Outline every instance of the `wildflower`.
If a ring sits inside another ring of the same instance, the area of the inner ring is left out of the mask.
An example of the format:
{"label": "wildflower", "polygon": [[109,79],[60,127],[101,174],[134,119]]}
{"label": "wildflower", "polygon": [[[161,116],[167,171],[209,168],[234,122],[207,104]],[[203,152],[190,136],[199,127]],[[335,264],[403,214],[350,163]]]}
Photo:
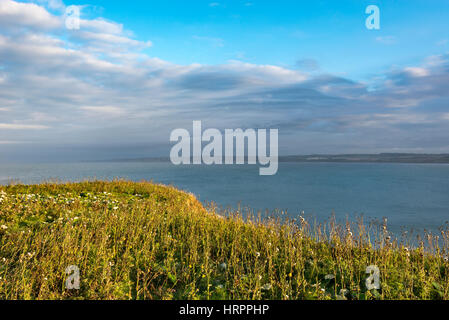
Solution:
{"label": "wildflower", "polygon": [[292,277],[292,273],[290,272],[288,275],[289,279],[290,278]]}
{"label": "wildflower", "polygon": [[260,257],[260,253],[258,252],[255,253],[256,257]]}
{"label": "wildflower", "polygon": [[223,263],[220,264],[219,267],[221,271],[223,271],[227,269],[227,264],[223,262]]}
{"label": "wildflower", "polygon": [[340,292],[340,294],[336,296],[336,299],[339,300],[347,300],[346,295],[348,294],[348,290],[346,289],[341,289]]}
{"label": "wildflower", "polygon": [[262,290],[268,291],[269,290],[273,287],[272,286],[270,283],[265,284],[263,287],[262,285]]}
{"label": "wildflower", "polygon": [[9,228],[5,225],[1,225],[1,227],[0,225],[1,229],[5,230]]}

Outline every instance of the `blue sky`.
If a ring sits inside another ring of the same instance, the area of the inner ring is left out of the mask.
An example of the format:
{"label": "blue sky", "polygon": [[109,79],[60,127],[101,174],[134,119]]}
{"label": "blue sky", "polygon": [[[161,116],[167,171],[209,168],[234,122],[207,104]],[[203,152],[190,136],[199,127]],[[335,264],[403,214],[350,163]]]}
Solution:
{"label": "blue sky", "polygon": [[[193,120],[202,120],[204,128],[279,128],[279,154],[409,152],[449,152],[449,1],[379,1],[346,0],[336,1],[95,1],[34,0],[30,1],[0,0],[0,161],[77,160],[156,156],[169,156],[171,129],[190,128]],[[365,27],[366,7],[374,4],[380,8],[380,30],[369,30]],[[80,29],[67,29],[65,12],[69,5],[77,6],[81,13]]]}
{"label": "blue sky", "polygon": [[[294,68],[298,60],[314,59],[324,71],[339,73],[366,79],[395,65],[402,66],[408,63],[414,63],[431,54],[442,54],[449,50],[449,30],[448,23],[449,1],[439,1],[431,5],[426,1],[401,0],[389,1],[354,0],[328,1],[198,1],[149,1],[135,0],[125,4],[121,1],[89,1],[91,7],[85,12],[93,17],[100,13],[104,18],[122,23],[140,40],[151,40],[153,45],[146,53],[180,64],[200,63],[205,64],[221,64],[234,59],[257,64],[272,64]],[[378,5],[381,11],[381,30],[367,30],[365,26],[365,8],[372,3]],[[67,4],[81,4],[77,2],[66,1]]]}

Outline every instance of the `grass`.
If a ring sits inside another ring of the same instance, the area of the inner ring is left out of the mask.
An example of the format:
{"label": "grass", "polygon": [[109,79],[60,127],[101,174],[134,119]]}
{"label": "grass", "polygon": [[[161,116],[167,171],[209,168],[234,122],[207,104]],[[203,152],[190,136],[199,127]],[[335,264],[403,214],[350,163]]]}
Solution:
{"label": "grass", "polygon": [[[137,183],[122,181],[106,182],[97,181],[69,184],[13,185],[0,187],[0,299],[362,299],[449,299],[448,230],[442,230],[439,236],[428,235],[415,249],[391,239],[385,223],[375,237],[361,221],[354,224],[339,225],[333,220],[324,225],[312,226],[300,216],[299,221],[283,219],[263,219],[249,215],[245,218],[234,212],[225,217],[217,215],[213,207],[206,209],[191,195],[170,187],[145,182]],[[366,286],[366,267],[374,264],[379,268],[381,288],[368,290]],[[66,289],[66,267],[76,265],[80,271],[80,290]]]}

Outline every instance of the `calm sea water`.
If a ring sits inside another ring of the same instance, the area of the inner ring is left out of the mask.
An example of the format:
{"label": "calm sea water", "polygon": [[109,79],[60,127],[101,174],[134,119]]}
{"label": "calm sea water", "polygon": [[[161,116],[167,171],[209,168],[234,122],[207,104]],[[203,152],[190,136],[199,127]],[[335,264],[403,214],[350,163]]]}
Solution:
{"label": "calm sea water", "polygon": [[201,201],[212,201],[224,207],[248,206],[255,210],[286,210],[289,216],[295,217],[302,211],[319,221],[325,221],[334,212],[338,219],[354,218],[362,214],[367,219],[380,219],[387,216],[390,229],[394,232],[399,232],[401,228],[422,230],[424,228],[435,231],[449,219],[449,165],[439,164],[319,163],[280,163],[278,174],[274,176],[258,176],[258,166],[175,166],[169,163],[106,162],[101,163],[33,164],[34,165],[18,164],[10,165],[0,164],[0,184],[6,184],[12,179],[27,183],[35,183],[56,178],[63,181],[77,181],[89,178],[107,179],[124,178],[138,181],[144,179],[172,185],[196,194]]}

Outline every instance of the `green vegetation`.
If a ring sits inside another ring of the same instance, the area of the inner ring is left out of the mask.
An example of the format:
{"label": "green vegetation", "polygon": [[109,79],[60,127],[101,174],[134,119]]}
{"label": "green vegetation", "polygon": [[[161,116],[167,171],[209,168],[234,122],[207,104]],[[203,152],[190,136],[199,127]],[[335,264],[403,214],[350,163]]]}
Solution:
{"label": "green vegetation", "polygon": [[[144,182],[136,183],[123,181],[105,182],[98,181],[69,184],[15,185],[0,187],[0,299],[449,299],[448,231],[442,231],[439,237],[429,235],[415,250],[390,239],[385,225],[381,226],[375,240],[370,238],[368,230],[363,223],[339,225],[332,221],[325,225],[312,226],[301,217],[298,222],[285,219],[262,219],[250,216],[245,219],[236,212],[224,217],[217,215],[213,207],[206,210],[193,195],[178,191],[174,188]],[[367,291],[365,268],[375,264],[380,270],[381,289]],[[80,290],[65,289],[66,267],[76,265],[80,270]]]}

